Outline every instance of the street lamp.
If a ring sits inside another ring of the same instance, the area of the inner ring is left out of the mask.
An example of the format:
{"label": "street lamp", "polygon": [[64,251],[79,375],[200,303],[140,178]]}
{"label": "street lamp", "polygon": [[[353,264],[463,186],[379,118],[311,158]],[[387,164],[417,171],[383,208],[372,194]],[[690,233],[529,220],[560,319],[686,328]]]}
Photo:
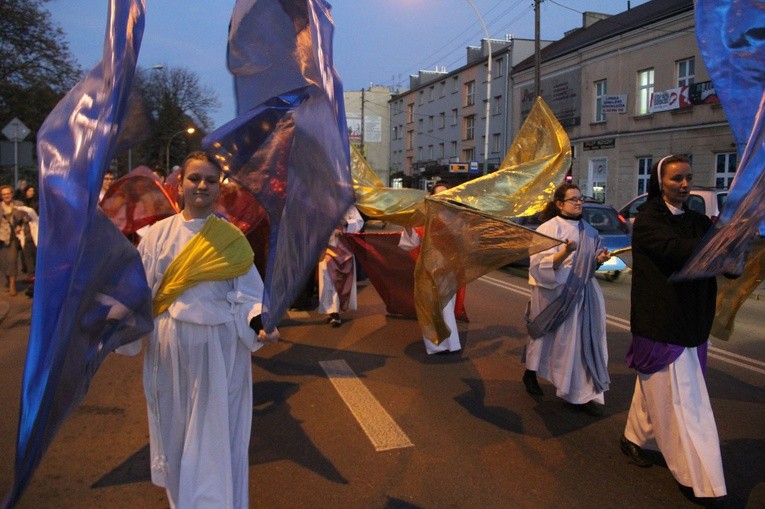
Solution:
{"label": "street lamp", "polygon": [[[146,69],[140,69],[137,74],[139,74],[153,70],[161,70],[165,68],[162,64],[158,64]],[[128,148],[128,171],[132,171],[132,146]]]}
{"label": "street lamp", "polygon": [[195,127],[190,127],[183,130],[177,132],[170,137],[167,144],[166,149],[166,170],[169,176],[170,170],[170,152],[169,154],[170,146],[172,141],[175,137],[184,133],[191,134],[195,132]]}
{"label": "street lamp", "polygon": [[491,43],[487,28],[481,15],[471,0],[466,0],[475,12],[484,31],[486,37],[488,52],[487,77],[486,105],[485,110],[486,123],[485,121],[484,150],[483,175],[488,174],[488,155],[490,124],[489,126],[490,118],[491,84],[492,78],[492,54]]}

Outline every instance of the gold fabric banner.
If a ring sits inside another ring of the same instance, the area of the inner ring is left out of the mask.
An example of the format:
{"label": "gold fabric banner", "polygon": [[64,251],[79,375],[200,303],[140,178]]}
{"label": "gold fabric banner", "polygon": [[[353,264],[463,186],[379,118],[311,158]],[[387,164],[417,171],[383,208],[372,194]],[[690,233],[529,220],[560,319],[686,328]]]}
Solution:
{"label": "gold fabric banner", "polygon": [[426,198],[426,225],[421,254],[415,269],[415,306],[423,334],[436,344],[451,334],[443,320],[441,310],[459,288],[495,269],[552,247],[561,242],[513,223],[510,218],[539,212],[551,198],[555,188],[563,181],[571,161],[570,140],[550,109],[540,97],[536,101],[500,168],[495,172]]}
{"label": "gold fabric banner", "polygon": [[425,192],[418,189],[385,187],[361,154],[355,147],[351,144],[351,173],[356,199],[355,207],[363,214],[372,219],[386,221],[406,227],[419,226],[423,225],[425,221],[424,210],[424,202]]}

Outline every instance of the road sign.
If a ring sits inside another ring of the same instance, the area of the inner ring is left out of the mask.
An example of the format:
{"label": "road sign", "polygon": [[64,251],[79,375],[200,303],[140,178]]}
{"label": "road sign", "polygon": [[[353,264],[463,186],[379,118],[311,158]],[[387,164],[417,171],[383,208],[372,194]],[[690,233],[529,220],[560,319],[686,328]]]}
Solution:
{"label": "road sign", "polygon": [[2,132],[10,141],[15,142],[19,142],[24,140],[30,133],[29,128],[23,124],[24,123],[17,118],[13,118],[3,129]]}

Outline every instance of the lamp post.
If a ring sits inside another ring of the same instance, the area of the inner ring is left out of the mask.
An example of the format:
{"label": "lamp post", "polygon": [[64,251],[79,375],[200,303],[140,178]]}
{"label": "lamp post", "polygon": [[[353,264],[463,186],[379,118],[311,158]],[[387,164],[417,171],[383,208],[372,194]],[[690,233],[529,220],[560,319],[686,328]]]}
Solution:
{"label": "lamp post", "polygon": [[184,129],[173,134],[169,139],[166,148],[166,170],[169,176],[170,170],[170,152],[169,154],[170,146],[172,141],[175,137],[184,133],[191,134],[195,132],[195,127],[190,127],[185,129]]}
{"label": "lamp post", "polygon": [[[165,67],[161,64],[157,64],[149,68],[139,70],[139,74],[145,72],[152,70],[161,70]],[[132,171],[132,147],[128,147],[128,171]]]}
{"label": "lamp post", "polygon": [[488,155],[490,124],[490,110],[491,92],[492,70],[492,55],[491,42],[489,36],[488,30],[480,13],[471,0],[466,0],[475,12],[482,26],[486,37],[488,53],[487,74],[487,83],[486,98],[485,115],[486,119],[485,124],[484,147],[484,152],[483,169],[482,174],[485,175],[488,173]]}

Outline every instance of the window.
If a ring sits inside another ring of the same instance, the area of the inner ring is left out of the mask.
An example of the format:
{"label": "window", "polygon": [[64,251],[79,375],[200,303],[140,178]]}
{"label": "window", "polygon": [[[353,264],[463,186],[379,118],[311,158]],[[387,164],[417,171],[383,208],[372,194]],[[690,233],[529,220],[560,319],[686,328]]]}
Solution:
{"label": "window", "polygon": [[636,104],[637,108],[636,115],[646,115],[650,113],[650,103],[654,88],[654,69],[648,69],[638,72],[637,91],[637,99]]}
{"label": "window", "polygon": [[434,125],[434,116],[430,115],[428,119],[428,125],[429,131],[433,131]]}
{"label": "window", "polygon": [[398,139],[398,126],[394,126],[393,128],[392,137],[394,140],[397,139]]}
{"label": "window", "polygon": [[424,101],[424,91],[420,90],[418,94],[418,103],[419,105],[423,105]]}
{"label": "window", "polygon": [[492,135],[493,143],[493,147],[492,151],[495,152],[501,152],[501,135],[497,133],[496,133]]}
{"label": "window", "polygon": [[677,61],[677,86],[680,87],[695,84],[695,57]]}
{"label": "window", "polygon": [[423,148],[424,147],[420,146],[417,149],[417,159],[418,161],[422,161],[423,159]]}
{"label": "window", "polygon": [[452,79],[452,93],[456,93],[459,92],[459,80],[457,76],[454,76]]}
{"label": "window", "polygon": [[435,92],[435,86],[430,86],[428,92],[428,99],[429,101],[433,101],[434,100]]}
{"label": "window", "polygon": [[413,109],[414,105],[413,103],[407,105],[407,122],[413,122]]}
{"label": "window", "polygon": [[422,118],[418,119],[418,133],[422,133],[424,132],[423,128],[424,122]]}
{"label": "window", "polygon": [[433,145],[429,145],[428,148],[428,159],[431,160],[434,158],[434,149]]}
{"label": "window", "polygon": [[443,112],[442,111],[439,115],[439,128],[441,128],[441,129],[445,127],[445,113]]}
{"label": "window", "polygon": [[452,109],[451,121],[451,125],[457,125],[459,116],[458,115],[458,109]]}
{"label": "window", "polygon": [[504,70],[504,60],[500,58],[501,59],[496,59],[493,64],[494,65],[493,70],[493,72],[494,78],[498,78],[503,76]]}
{"label": "window", "polygon": [[457,155],[458,148],[458,144],[455,140],[450,143],[450,157],[456,157]]}
{"label": "window", "polygon": [[406,148],[407,150],[411,150],[413,147],[413,137],[414,133],[410,130],[411,131],[407,131]]}
{"label": "window", "polygon": [[445,157],[445,145],[444,143],[440,143],[438,147],[438,152],[437,157],[440,159]]}
{"label": "window", "polygon": [[484,64],[483,66],[484,70],[483,74],[484,80],[483,78],[483,83],[485,83],[487,82],[489,77],[488,64]]}
{"label": "window", "polygon": [[647,192],[648,188],[648,183],[650,175],[650,169],[652,165],[652,157],[642,157],[638,158],[637,169],[637,195],[642,194]]}
{"label": "window", "polygon": [[731,152],[727,153],[718,153],[716,157],[715,188],[729,188],[735,176],[737,161],[737,156],[736,152]]}
{"label": "window", "polygon": [[492,113],[495,115],[501,114],[502,108],[502,96],[495,96],[493,99]]}
{"label": "window", "polygon": [[446,92],[446,81],[442,81],[440,84],[440,97],[444,97]]}
{"label": "window", "polygon": [[607,80],[603,80],[595,82],[595,113],[594,118],[595,122],[606,122],[606,116],[603,110],[603,103],[604,97],[607,92]]}
{"label": "window", "polygon": [[475,116],[472,115],[464,118],[464,135],[463,140],[474,140],[475,122]]}
{"label": "window", "polygon": [[473,106],[475,103],[475,83],[476,82],[472,81],[465,84],[465,103],[464,101],[465,106]]}
{"label": "window", "polygon": [[470,161],[474,161],[475,159],[475,151],[474,147],[469,149],[463,150],[463,161],[469,162]]}

